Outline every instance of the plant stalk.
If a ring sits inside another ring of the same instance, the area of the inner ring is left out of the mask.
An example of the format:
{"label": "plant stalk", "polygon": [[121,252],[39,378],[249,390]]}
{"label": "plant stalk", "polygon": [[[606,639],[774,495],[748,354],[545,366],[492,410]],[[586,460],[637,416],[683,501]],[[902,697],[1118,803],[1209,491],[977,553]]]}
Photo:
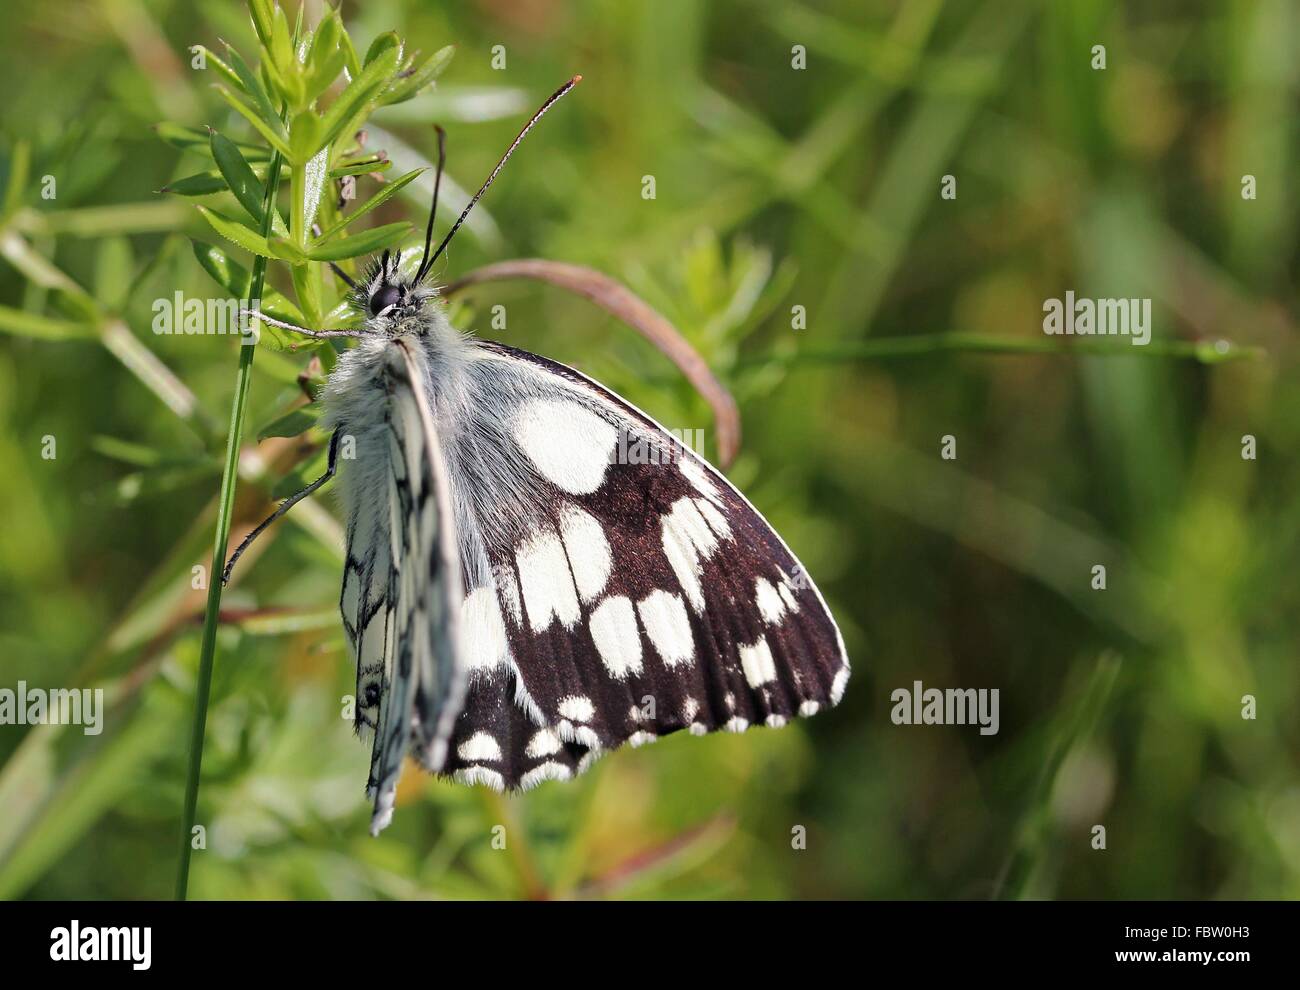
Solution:
{"label": "plant stalk", "polygon": [[[201,644],[200,660],[196,683],[195,706],[191,737],[179,860],[176,881],[175,900],[186,901],[203,750],[223,587],[221,577],[228,548],[245,416],[256,344],[241,339],[240,356],[224,461]],[[274,202],[281,169],[281,156],[277,151],[271,159],[263,208],[262,236],[270,237]],[[253,264],[248,295],[250,304],[261,299],[268,259],[258,255]]]}

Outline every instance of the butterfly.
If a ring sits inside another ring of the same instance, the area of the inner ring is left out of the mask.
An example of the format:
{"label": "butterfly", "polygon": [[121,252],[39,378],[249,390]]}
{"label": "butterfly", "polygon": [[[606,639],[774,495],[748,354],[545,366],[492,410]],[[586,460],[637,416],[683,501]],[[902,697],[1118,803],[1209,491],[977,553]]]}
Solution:
{"label": "butterfly", "polygon": [[340,601],[344,630],[357,664],[355,723],[358,734],[374,736],[367,792],[373,802],[372,835],[391,822],[398,777],[407,754],[432,773],[500,790],[520,790],[581,774],[598,756],[625,743],[636,746],[682,729],[694,734],[783,724],[840,702],[850,673],[843,639],[821,595],[779,535],[721,473],[642,411],[571,367],[454,329],[426,275],[529,128],[582,77],[575,77],[547,100],[522,130],[436,250],[429,253],[445,149],[439,128],[439,163],[423,256],[412,273],[387,250],[359,281],[348,279],[364,324],[354,330],[309,330],[256,314],[264,322],[313,337],[350,336],[359,342],[340,356],[322,394],[322,425],[331,431],[326,473],[280,506],[230,557],[222,580],[251,541],[291,506],[336,476],[346,522],[346,561]]}

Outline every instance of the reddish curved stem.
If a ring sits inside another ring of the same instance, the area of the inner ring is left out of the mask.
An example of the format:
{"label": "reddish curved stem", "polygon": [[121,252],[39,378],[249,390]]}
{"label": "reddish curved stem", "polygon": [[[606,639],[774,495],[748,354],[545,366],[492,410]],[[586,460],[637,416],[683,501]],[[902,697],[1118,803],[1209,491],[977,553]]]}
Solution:
{"label": "reddish curved stem", "polygon": [[710,406],[714,414],[720,463],[725,468],[733,462],[739,448],[741,430],[738,410],[734,398],[714,375],[702,357],[665,317],[626,287],[606,275],[588,267],[539,259],[515,259],[478,268],[443,287],[439,294],[448,297],[472,285],[497,280],[528,278],[548,283],[585,297],[640,333],[670,359]]}

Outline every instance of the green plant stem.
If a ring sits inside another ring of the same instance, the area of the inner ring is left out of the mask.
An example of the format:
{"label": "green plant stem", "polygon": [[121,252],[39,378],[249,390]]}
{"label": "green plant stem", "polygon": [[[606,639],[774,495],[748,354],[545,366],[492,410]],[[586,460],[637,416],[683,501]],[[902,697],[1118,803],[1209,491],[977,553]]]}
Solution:
{"label": "green plant stem", "polygon": [[1092,356],[1188,359],[1207,364],[1215,364],[1243,358],[1260,358],[1264,352],[1260,348],[1234,344],[1226,340],[1212,341],[1151,341],[1145,346],[1133,346],[1126,342],[1101,339],[1079,338],[1063,341],[1046,337],[1038,338],[1003,336],[955,332],[946,332],[875,339],[820,349],[801,350],[786,354],[741,357],[736,366],[790,366],[831,364],[948,352],[966,352],[1000,354],[1056,354],[1066,356]]}
{"label": "green plant stem", "polygon": [[[196,681],[195,708],[192,728],[175,897],[181,901],[186,900],[205,733],[223,588],[221,578],[228,546],[245,416],[256,345],[241,340],[240,356],[223,469],[201,644],[200,662]],[[270,236],[274,202],[281,166],[281,156],[276,152],[271,160],[263,209],[262,235]],[[260,300],[264,287],[267,259],[258,255],[253,264],[248,301]]]}

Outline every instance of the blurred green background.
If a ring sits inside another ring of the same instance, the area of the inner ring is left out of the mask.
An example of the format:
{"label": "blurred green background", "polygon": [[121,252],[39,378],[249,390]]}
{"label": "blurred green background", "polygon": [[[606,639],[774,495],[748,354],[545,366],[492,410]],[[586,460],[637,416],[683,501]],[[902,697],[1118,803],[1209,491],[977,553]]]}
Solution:
{"label": "blurred green background", "polygon": [[[193,898],[653,897],[840,898],[1283,898],[1300,896],[1300,605],[1295,316],[1298,8],[1285,0],[1218,3],[649,0],[346,1],[342,13],[359,46],[392,28],[421,50],[460,46],[435,90],[376,115],[367,144],[412,169],[434,152],[433,122],[447,127],[450,181],[475,189],[531,109],[575,71],[587,78],[523,145],[441,267],[447,280],[487,262],[531,255],[591,265],[624,281],[675,322],[738,397],[746,436],[732,474],[816,576],[842,627],[856,671],[840,708],[785,730],[666,740],[606,756],[584,777],[509,800],[406,773],[394,826],[371,840],[363,791],[369,756],[338,710],[355,683],[336,613],[341,564],[333,497],[298,506],[225,595],[199,810],[207,847],[193,856]],[[190,65],[189,45],[255,47],[245,7],[233,0],[10,0],[0,50],[0,149],[9,175],[26,148],[30,169],[0,233],[0,686],[103,686],[109,705],[102,734],[0,725],[0,897],[163,898],[172,893],[203,599],[190,568],[207,562],[238,348],[231,338],[153,335],[153,299],[214,293],[187,240],[218,241],[189,202],[154,192],[204,165],[150,130],[162,119],[254,137]],[[585,369],[672,427],[713,431],[707,409],[656,351],[587,303],[533,283],[494,283],[456,310],[459,325],[489,333],[489,306],[507,304],[508,327],[491,335]],[[305,441],[255,437],[293,402],[305,357],[259,348],[235,535],[263,515]],[[1040,353],[1043,300],[1065,293],[1152,298],[1155,343],[1089,355]],[[927,686],[1000,688],[1001,730],[891,725],[889,693],[918,679]],[[428,196],[416,182],[376,216],[423,223]],[[70,331],[70,279],[93,297],[92,335]],[[957,177],[957,199],[940,199],[943,175]],[[956,437],[957,460],[940,459],[942,436]],[[41,199],[41,176],[56,176],[56,199]],[[493,826],[506,825],[507,850],[492,849]],[[1107,567],[1107,589],[1092,588],[1093,565]]]}

